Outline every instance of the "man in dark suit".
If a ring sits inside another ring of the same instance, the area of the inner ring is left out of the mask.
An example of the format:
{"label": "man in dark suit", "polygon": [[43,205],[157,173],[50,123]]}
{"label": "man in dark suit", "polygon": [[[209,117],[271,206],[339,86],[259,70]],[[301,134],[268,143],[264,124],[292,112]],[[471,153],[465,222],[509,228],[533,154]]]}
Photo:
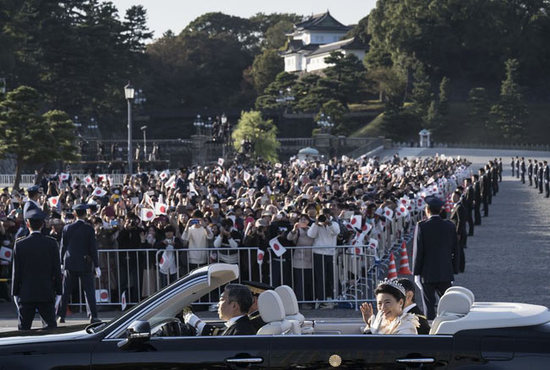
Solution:
{"label": "man in dark suit", "polygon": [[539,163],[538,176],[538,185],[539,193],[542,194],[543,192],[543,186],[544,178],[543,180],[544,166],[541,160]]}
{"label": "man in dark suit", "polygon": [[396,281],[404,287],[406,292],[403,313],[409,312],[417,316],[419,321],[420,325],[417,329],[417,333],[425,335],[429,334],[430,328],[429,322],[424,314],[421,309],[417,306],[415,298],[415,286],[413,282],[406,278],[401,278]]}
{"label": "man in dark suit", "polygon": [[225,320],[227,329],[222,333],[222,336],[237,335],[255,335],[256,331],[252,325],[248,316],[248,312],[252,304],[252,295],[248,287],[241,284],[228,284],[219,299],[218,314],[220,319]]}
{"label": "man in dark suit", "polygon": [[463,203],[465,207],[466,213],[466,217],[468,225],[468,236],[474,236],[474,228],[473,215],[475,196],[474,187],[473,187],[471,178],[466,178],[464,181],[464,185],[465,187],[464,192]]}
{"label": "man in dark suit", "polygon": [[459,189],[452,194],[452,200],[454,204],[451,215],[450,219],[456,227],[457,238],[459,253],[459,272],[464,272],[465,268],[465,259],[464,250],[467,246],[467,242],[466,221],[467,217],[466,214],[466,210],[463,204],[462,196]]}
{"label": "man in dark suit", "polygon": [[543,177],[545,192],[545,197],[548,198],[550,197],[550,167],[548,166],[548,162],[544,159],[543,166]]}
{"label": "man in dark suit", "polygon": [[63,262],[65,273],[63,297],[58,312],[59,322],[65,323],[66,307],[73,288],[73,283],[80,279],[81,284],[85,294],[89,309],[90,323],[99,322],[96,305],[95,296],[94,278],[93,271],[95,265],[95,273],[98,278],[102,275],[99,267],[97,247],[94,228],[85,221],[87,205],[80,204],[73,207],[75,211],[77,219],[74,223],[65,226],[62,233],[61,250],[61,258]]}
{"label": "man in dark suit", "polygon": [[15,243],[13,253],[12,282],[12,294],[18,307],[18,330],[29,330],[37,310],[46,324],[46,328],[53,328],[57,326],[55,318],[55,306],[56,296],[60,296],[62,292],[62,280],[60,262],[57,242],[52,238],[42,235],[41,230],[44,224],[45,214],[38,208],[29,209],[26,215],[26,223],[31,232],[29,236],[19,239]]}
{"label": "man in dark suit", "polygon": [[486,175],[485,170],[484,168],[480,168],[479,171],[480,188],[481,196],[481,200],[483,205],[483,209],[484,217],[488,217],[489,205],[490,185],[490,181],[488,176]]}
{"label": "man in dark suit", "polygon": [[515,162],[514,157],[512,157],[511,164],[512,173],[512,177],[516,176],[515,175]]}
{"label": "man in dark suit", "polygon": [[524,185],[525,184],[525,180],[526,166],[524,157],[521,157],[520,166],[520,171],[521,181]]}
{"label": "man in dark suit", "polygon": [[503,169],[502,158],[499,158],[498,163],[498,170],[499,168],[498,174],[499,178],[499,182],[502,182],[502,175]]}
{"label": "man in dark suit", "polygon": [[518,156],[517,155],[515,159],[516,171],[516,176],[519,180],[520,176],[520,161]]}
{"label": "man in dark suit", "polygon": [[534,186],[537,190],[538,188],[538,173],[539,165],[537,160],[535,158],[534,160],[534,166],[533,170]]}
{"label": "man in dark suit", "polygon": [[474,224],[477,225],[481,225],[481,210],[480,212],[481,206],[481,184],[479,180],[479,175],[475,174],[472,177],[474,192]]}
{"label": "man in dark suit", "polygon": [[426,209],[427,220],[418,222],[415,234],[415,239],[413,247],[413,273],[415,277],[415,283],[422,288],[428,319],[435,319],[436,291],[440,298],[450,286],[454,278],[454,274],[458,272],[458,260],[459,254],[455,227],[450,221],[442,219],[440,215],[441,209],[444,204],[442,200],[436,197],[430,196],[425,199],[427,204]]}
{"label": "man in dark suit", "polygon": [[527,172],[528,177],[529,181],[529,186],[532,186],[533,184],[533,164],[531,159],[528,159]]}

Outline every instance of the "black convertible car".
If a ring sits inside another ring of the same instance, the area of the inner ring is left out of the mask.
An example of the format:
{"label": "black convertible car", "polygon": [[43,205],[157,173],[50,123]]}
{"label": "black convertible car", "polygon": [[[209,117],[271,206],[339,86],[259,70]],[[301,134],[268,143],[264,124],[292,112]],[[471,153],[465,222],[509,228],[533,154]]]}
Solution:
{"label": "black convertible car", "polygon": [[[44,333],[40,331],[22,334],[15,332],[0,334],[0,369],[239,369],[243,368],[300,369],[323,369],[336,368],[359,369],[407,369],[412,368],[435,369],[550,369],[550,312],[546,307],[524,304],[475,302],[472,292],[460,287],[453,287],[441,299],[431,335],[361,335],[362,324],[359,312],[357,320],[326,320],[306,321],[297,311],[297,304],[287,297],[275,298],[274,291],[268,291],[272,300],[262,313],[261,303],[260,310],[267,323],[255,336],[191,336],[183,334],[181,322],[177,317],[183,309],[210,291],[236,279],[238,275],[237,265],[214,264],[196,270],[142,302],[111,322],[96,324],[71,332]],[[57,330],[72,330],[66,326]]]}

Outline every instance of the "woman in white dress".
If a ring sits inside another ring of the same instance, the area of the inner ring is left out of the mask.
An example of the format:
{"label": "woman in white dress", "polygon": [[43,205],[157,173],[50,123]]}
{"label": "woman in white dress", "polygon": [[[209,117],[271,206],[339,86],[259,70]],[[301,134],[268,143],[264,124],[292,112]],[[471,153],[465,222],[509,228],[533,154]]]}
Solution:
{"label": "woman in white dress", "polygon": [[405,288],[395,280],[384,280],[377,288],[375,292],[377,303],[378,312],[375,316],[372,305],[366,302],[362,304],[361,309],[364,322],[367,324],[364,330],[365,333],[378,334],[417,334],[417,329],[419,326],[418,318],[414,314],[408,313],[403,313],[403,308],[405,301]]}

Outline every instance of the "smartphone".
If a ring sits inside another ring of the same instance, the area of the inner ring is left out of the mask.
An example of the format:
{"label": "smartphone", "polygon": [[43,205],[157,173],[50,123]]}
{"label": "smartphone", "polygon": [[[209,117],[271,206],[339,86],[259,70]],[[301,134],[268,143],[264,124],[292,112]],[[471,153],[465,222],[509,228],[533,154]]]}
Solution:
{"label": "smartphone", "polygon": [[198,219],[191,219],[190,221],[190,225],[192,225],[199,224],[200,222],[200,220]]}
{"label": "smartphone", "polygon": [[111,226],[118,226],[118,222],[115,218],[115,220],[111,220],[110,223]]}

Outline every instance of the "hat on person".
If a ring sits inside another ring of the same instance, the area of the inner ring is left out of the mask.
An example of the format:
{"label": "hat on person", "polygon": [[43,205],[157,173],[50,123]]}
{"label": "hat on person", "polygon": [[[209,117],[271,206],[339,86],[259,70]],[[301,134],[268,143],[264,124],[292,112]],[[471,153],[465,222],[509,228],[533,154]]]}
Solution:
{"label": "hat on person", "polygon": [[88,205],[86,204],[80,203],[82,204],[77,204],[72,207],[73,210],[78,211],[83,211],[87,209],[88,209]]}
{"label": "hat on person", "polygon": [[38,220],[43,220],[46,218],[46,214],[41,210],[38,208],[31,208],[33,209],[29,209],[25,214],[25,219]]}
{"label": "hat on person", "polygon": [[429,205],[431,209],[432,208],[439,209],[446,203],[439,198],[435,196],[427,196],[425,199],[425,203]]}
{"label": "hat on person", "polygon": [[35,185],[31,186],[27,188],[27,192],[29,195],[38,193],[40,188],[38,185]]}
{"label": "hat on person", "polygon": [[242,281],[243,285],[247,286],[253,295],[258,295],[262,293],[267,290],[273,290],[274,288],[268,284],[260,282],[252,281]]}
{"label": "hat on person", "polygon": [[260,227],[265,227],[269,226],[267,222],[264,220],[260,218],[261,219],[256,220],[255,225],[255,227],[259,228]]}

